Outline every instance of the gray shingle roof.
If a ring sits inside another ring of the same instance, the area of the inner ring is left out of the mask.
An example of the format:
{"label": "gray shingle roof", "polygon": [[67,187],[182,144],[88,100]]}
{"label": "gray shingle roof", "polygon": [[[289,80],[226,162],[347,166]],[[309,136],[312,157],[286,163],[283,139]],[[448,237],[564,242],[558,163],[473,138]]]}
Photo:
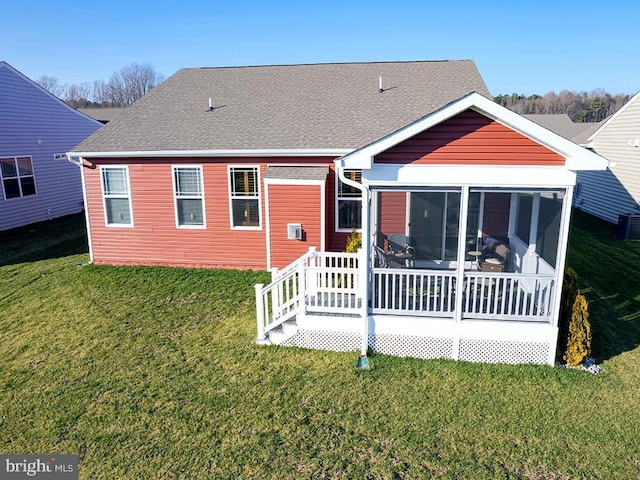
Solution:
{"label": "gray shingle roof", "polygon": [[550,130],[555,133],[564,137],[578,144],[585,143],[587,139],[601,124],[601,122],[593,123],[579,123],[573,122],[567,114],[525,114],[524,117]]}
{"label": "gray shingle roof", "polygon": [[[487,88],[472,60],[444,61],[321,64],[241,67],[199,68],[182,69],[74,149],[78,152],[118,152],[184,150],[348,149],[361,147],[410,123],[473,91],[491,98]],[[379,93],[379,77],[383,78],[383,92]],[[214,110],[208,110],[209,97],[213,100]]]}
{"label": "gray shingle roof", "polygon": [[326,179],[328,172],[328,166],[269,166],[266,170],[263,179],[280,179],[303,180],[321,181]]}
{"label": "gray shingle roof", "polygon": [[125,108],[115,107],[110,107],[108,108],[78,108],[78,112],[79,111],[103,123],[107,123],[112,120],[118,115],[122,113],[126,110]]}

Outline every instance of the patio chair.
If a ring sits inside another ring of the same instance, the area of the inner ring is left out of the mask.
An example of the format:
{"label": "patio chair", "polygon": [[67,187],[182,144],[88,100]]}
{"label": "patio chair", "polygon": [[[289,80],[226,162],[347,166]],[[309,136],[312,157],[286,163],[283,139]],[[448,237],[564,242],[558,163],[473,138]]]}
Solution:
{"label": "patio chair", "polygon": [[510,252],[510,248],[503,242],[496,241],[488,244],[483,248],[481,257],[480,270],[486,272],[503,272],[507,270],[508,263],[508,259]]}
{"label": "patio chair", "polygon": [[374,262],[374,267],[379,268],[401,268],[405,266],[404,264],[405,260],[402,255],[397,255],[393,252],[388,253],[378,246],[374,244],[373,248]]}
{"label": "patio chair", "polygon": [[388,268],[387,256],[383,249],[376,245],[373,246],[374,262],[374,267],[381,268]]}
{"label": "patio chair", "polygon": [[400,233],[392,233],[387,238],[390,250],[394,253],[394,260],[404,262],[405,266],[413,267],[415,258],[415,252],[413,246],[411,246],[411,239],[405,235]]}

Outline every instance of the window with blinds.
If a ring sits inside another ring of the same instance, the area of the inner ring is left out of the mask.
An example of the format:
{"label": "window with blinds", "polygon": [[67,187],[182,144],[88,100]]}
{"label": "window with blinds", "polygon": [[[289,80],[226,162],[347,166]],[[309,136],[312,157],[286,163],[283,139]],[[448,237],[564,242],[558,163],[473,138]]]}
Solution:
{"label": "window with blinds", "polygon": [[118,226],[133,226],[128,167],[102,167],[101,171],[104,207],[105,213],[105,221],[107,225]]}
{"label": "window with blinds", "polygon": [[247,227],[260,227],[259,171],[257,167],[230,167],[229,171],[230,183],[230,205],[232,221],[232,227],[236,228]]}
{"label": "window with blinds", "polygon": [[176,224],[180,227],[204,227],[205,223],[204,208],[204,198],[202,176],[202,167],[197,166],[193,167],[185,167],[173,167],[174,193],[176,217]]}

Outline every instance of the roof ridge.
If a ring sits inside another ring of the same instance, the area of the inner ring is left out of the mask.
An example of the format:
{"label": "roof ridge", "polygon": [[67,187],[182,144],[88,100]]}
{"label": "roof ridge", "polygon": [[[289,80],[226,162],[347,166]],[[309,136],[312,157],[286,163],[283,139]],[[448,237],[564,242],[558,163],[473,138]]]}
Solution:
{"label": "roof ridge", "polygon": [[197,70],[220,69],[245,68],[285,67],[311,66],[348,65],[371,65],[394,64],[405,64],[414,63],[418,64],[431,63],[443,63],[466,62],[473,62],[473,59],[439,59],[435,60],[408,60],[386,61],[373,61],[335,62],[301,63],[266,64],[254,65],[238,65],[216,66],[186,67],[181,70]]}

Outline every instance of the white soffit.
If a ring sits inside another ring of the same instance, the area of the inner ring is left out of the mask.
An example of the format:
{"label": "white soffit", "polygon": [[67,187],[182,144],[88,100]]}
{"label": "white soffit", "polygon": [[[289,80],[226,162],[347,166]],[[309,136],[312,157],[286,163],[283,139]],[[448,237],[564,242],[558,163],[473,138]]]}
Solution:
{"label": "white soffit", "polygon": [[405,186],[422,186],[426,185],[439,186],[455,186],[468,185],[478,187],[512,187],[516,186],[525,187],[567,187],[575,184],[576,174],[563,166],[549,167],[538,167],[516,166],[510,167],[507,172],[503,166],[474,166],[470,168],[466,166],[444,165],[434,165],[427,167],[412,165],[387,165],[377,165],[372,169],[363,171],[363,183],[372,186],[391,186],[401,184]]}

